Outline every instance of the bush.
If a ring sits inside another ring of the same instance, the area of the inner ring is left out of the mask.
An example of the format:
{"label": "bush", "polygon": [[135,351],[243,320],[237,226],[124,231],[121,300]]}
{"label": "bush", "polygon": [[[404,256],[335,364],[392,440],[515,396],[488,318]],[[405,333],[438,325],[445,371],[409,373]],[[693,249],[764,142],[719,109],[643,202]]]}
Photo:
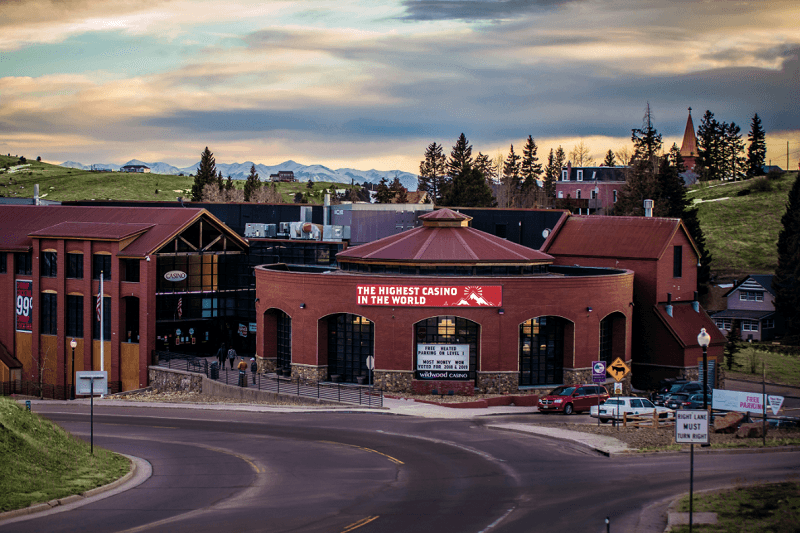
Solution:
{"label": "bush", "polygon": [[772,183],[769,178],[762,177],[753,180],[752,184],[750,186],[750,190],[753,192],[767,192],[772,191],[773,187]]}
{"label": "bush", "polygon": [[785,173],[779,170],[773,169],[768,172],[766,176],[766,179],[773,181],[778,180],[782,178],[784,174]]}

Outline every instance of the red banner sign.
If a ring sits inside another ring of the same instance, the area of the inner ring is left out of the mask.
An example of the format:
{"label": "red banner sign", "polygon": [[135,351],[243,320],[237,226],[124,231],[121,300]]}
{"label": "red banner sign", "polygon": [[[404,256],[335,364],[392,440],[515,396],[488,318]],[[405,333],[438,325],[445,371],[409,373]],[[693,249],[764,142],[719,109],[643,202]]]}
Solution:
{"label": "red banner sign", "polygon": [[15,303],[16,317],[16,331],[32,332],[33,296],[32,285],[32,281],[28,281],[16,280],[16,299]]}
{"label": "red banner sign", "polygon": [[500,307],[502,303],[502,286],[429,286],[421,285],[417,286],[401,285],[357,285],[357,301],[358,305],[379,306],[422,307]]}

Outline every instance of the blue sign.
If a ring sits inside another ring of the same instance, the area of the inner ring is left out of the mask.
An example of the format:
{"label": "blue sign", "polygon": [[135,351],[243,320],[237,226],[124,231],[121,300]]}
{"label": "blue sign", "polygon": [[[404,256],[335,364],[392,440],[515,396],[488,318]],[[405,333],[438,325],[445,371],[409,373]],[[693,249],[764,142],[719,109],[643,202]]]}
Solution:
{"label": "blue sign", "polygon": [[592,378],[594,383],[601,383],[605,382],[606,378],[606,362],[602,361],[592,361]]}

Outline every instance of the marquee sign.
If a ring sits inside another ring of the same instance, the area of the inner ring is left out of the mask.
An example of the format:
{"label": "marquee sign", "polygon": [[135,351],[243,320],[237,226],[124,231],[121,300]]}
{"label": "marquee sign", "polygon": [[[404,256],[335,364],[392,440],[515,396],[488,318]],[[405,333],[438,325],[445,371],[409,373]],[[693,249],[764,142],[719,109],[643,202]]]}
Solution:
{"label": "marquee sign", "polygon": [[16,280],[16,297],[15,301],[16,321],[16,330],[24,332],[32,332],[33,300],[33,296],[32,281]]}
{"label": "marquee sign", "polygon": [[357,305],[380,306],[416,307],[500,307],[502,303],[502,286],[451,286],[403,285],[357,285]]}
{"label": "marquee sign", "polygon": [[427,380],[469,380],[469,344],[417,344],[416,379]]}

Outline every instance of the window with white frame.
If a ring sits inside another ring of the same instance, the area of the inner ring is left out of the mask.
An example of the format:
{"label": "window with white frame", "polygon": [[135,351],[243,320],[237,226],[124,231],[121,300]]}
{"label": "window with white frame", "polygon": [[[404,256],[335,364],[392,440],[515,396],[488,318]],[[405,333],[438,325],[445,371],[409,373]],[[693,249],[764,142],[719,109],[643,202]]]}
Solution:
{"label": "window with white frame", "polygon": [[714,321],[717,327],[721,330],[730,331],[732,326],[732,322],[730,318],[715,318]]}
{"label": "window with white frame", "polygon": [[591,199],[596,199],[598,194],[596,189],[593,189],[591,192]]}
{"label": "window with white frame", "polygon": [[739,291],[739,295],[740,301],[763,301],[764,293],[760,291],[747,291],[741,290],[743,291]]}
{"label": "window with white frame", "polygon": [[613,190],[613,203],[616,203],[618,199],[618,195],[617,190]]}
{"label": "window with white frame", "polygon": [[583,170],[579,169],[578,171],[577,169],[577,181],[583,181]]}
{"label": "window with white frame", "polygon": [[558,191],[558,198],[564,198],[564,192],[562,191]]}
{"label": "window with white frame", "polygon": [[742,320],[742,322],[741,327],[742,331],[759,331],[759,325],[758,321],[750,320]]}
{"label": "window with white frame", "polygon": [[576,199],[581,199],[581,191],[582,190],[578,189],[576,191]]}
{"label": "window with white frame", "polygon": [[562,170],[562,181],[567,181],[569,180],[568,171],[566,170]]}

